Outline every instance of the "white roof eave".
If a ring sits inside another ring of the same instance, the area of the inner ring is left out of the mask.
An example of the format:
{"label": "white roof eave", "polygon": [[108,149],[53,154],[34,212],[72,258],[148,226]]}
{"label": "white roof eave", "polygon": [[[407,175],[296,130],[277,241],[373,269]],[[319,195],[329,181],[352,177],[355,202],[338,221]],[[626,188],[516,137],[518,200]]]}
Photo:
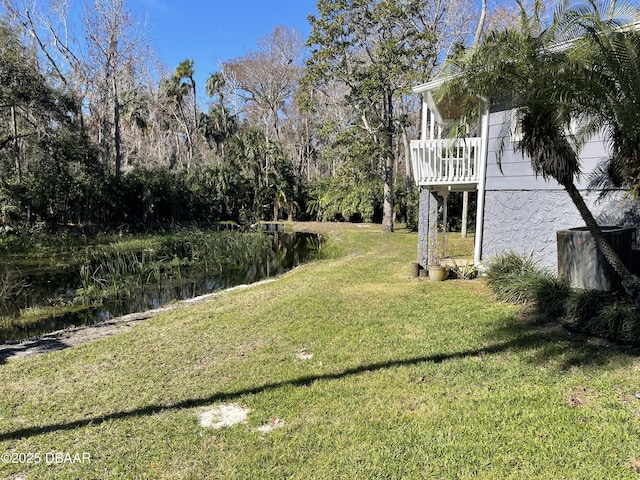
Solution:
{"label": "white roof eave", "polygon": [[417,86],[412,89],[413,92],[417,94],[423,94],[423,99],[433,114],[437,123],[443,125],[445,121],[434,99],[433,94],[436,91],[448,80],[453,77],[449,76],[445,76],[443,77],[439,77],[426,83]]}
{"label": "white roof eave", "polygon": [[431,91],[439,89],[450,77],[440,77],[423,84],[413,87],[412,91],[415,93],[422,93]]}
{"label": "white roof eave", "polygon": [[[419,94],[423,94],[423,98],[425,102],[434,115],[437,123],[444,124],[445,120],[440,112],[433,95],[443,84],[455,76],[447,75],[449,76],[439,77],[430,81],[412,88],[413,93]],[[482,96],[478,95],[481,101],[488,104],[488,99]]]}

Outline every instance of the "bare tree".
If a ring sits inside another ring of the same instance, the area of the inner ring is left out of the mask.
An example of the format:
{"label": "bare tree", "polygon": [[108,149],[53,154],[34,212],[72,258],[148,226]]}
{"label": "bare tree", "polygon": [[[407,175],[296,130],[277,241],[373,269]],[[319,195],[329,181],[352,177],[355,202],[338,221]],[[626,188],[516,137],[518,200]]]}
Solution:
{"label": "bare tree", "polygon": [[484,26],[486,18],[487,12],[487,0],[481,0],[481,11],[473,43],[475,46],[479,42]]}
{"label": "bare tree", "polygon": [[90,92],[95,100],[93,113],[98,118],[101,144],[105,160],[112,158],[116,175],[120,175],[122,169],[121,124],[122,105],[120,100],[121,84],[127,75],[136,74],[136,64],[145,41],[145,29],[125,7],[125,0],[95,0],[90,4],[84,4],[83,24],[87,41],[87,56],[91,85]]}
{"label": "bare tree", "polygon": [[121,123],[122,109],[120,93],[134,85],[144,59],[151,58],[147,52],[146,27],[126,9],[125,0],[95,0],[91,2],[84,2],[79,31],[73,27],[78,24],[71,21],[71,2],[67,0],[51,0],[47,3],[35,0],[3,0],[3,4],[13,17],[19,20],[28,32],[58,80],[70,91],[89,113],[92,132],[102,149],[102,157],[105,164],[113,163],[116,176],[121,173],[123,160]]}
{"label": "bare tree", "polygon": [[[47,6],[35,0],[3,0],[3,5],[11,17],[22,25],[31,42],[35,44],[49,66],[54,76],[75,98],[79,103],[83,104],[86,96],[88,75],[83,60],[80,46],[74,34],[71,30],[68,22],[70,6],[68,0],[51,0]],[[79,114],[84,129],[83,111]]]}
{"label": "bare tree", "polygon": [[235,88],[232,93],[238,96],[245,105],[244,115],[255,116],[254,122],[259,119],[263,122],[268,139],[271,133],[275,139],[280,139],[280,132],[281,117],[286,116],[294,96],[302,71],[301,61],[304,48],[304,41],[297,29],[277,26],[270,35],[265,36],[258,41],[259,50],[223,63],[221,68],[228,85]]}
{"label": "bare tree", "polygon": [[[534,10],[535,0],[521,0],[522,10],[516,2],[502,2],[498,0],[493,0],[489,2],[482,0],[481,14],[474,39],[474,44],[478,43],[483,35],[493,30],[502,30],[507,28],[516,27],[519,23],[521,12],[531,12]],[[541,20],[546,21],[550,18],[556,6],[560,0],[545,0],[542,8],[541,15]]]}

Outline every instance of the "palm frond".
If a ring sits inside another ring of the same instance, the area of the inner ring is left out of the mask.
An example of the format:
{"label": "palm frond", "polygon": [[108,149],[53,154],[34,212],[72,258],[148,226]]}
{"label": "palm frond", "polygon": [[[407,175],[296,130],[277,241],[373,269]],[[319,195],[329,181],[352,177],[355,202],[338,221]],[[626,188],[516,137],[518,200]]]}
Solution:
{"label": "palm frond", "polygon": [[598,190],[598,201],[603,200],[613,193],[618,192],[625,186],[625,171],[624,164],[616,161],[612,158],[606,158],[599,162],[589,176],[588,188],[594,190]]}

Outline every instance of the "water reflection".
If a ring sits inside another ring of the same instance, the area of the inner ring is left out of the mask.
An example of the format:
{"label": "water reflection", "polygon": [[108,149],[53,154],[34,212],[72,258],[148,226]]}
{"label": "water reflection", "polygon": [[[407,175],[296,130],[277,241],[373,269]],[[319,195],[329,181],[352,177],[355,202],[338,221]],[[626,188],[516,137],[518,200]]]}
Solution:
{"label": "water reflection", "polygon": [[[242,284],[247,284],[280,274],[310,259],[320,249],[321,239],[317,234],[299,233],[292,234],[272,233],[272,249],[267,256],[254,263],[214,273],[208,271],[204,265],[182,269],[180,280],[164,280],[156,285],[148,285],[134,290],[124,298],[106,299],[100,307],[85,307],[51,316],[25,326],[4,327],[0,332],[0,341],[18,340],[33,337],[72,326],[95,325],[124,314],[158,308],[170,302],[183,300]],[[5,288],[15,288],[15,295],[5,295],[6,300],[1,309],[4,315],[18,312],[23,309],[58,305],[62,311],[65,307],[65,301],[72,302],[73,294],[81,285],[79,267],[41,268],[20,268],[5,266],[2,283]]]}

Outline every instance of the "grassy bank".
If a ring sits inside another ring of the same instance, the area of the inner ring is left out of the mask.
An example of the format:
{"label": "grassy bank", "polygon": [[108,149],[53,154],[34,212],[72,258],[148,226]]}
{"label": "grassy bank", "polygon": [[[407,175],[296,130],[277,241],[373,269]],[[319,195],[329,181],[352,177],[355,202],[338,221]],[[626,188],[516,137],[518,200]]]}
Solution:
{"label": "grassy bank", "polygon": [[[265,264],[277,269],[287,264],[287,255],[294,246],[281,236],[278,245],[283,248],[274,248],[274,236],[257,232],[219,231],[190,228],[168,233],[85,239],[86,245],[56,245],[54,237],[44,237],[10,253],[5,252],[9,258],[5,265],[0,265],[0,340],[19,338],[23,335],[36,335],[51,331],[49,325],[53,323],[59,328],[71,323],[91,322],[96,314],[93,310],[99,306],[112,313],[145,308],[180,296],[182,292],[172,294],[186,284],[193,295],[206,292],[213,277],[221,284],[261,279],[266,273]],[[51,322],[54,317],[61,318],[59,322]],[[70,314],[78,313],[77,318],[70,318]]]}
{"label": "grassy bank", "polygon": [[[640,401],[636,397],[640,359],[632,353],[567,334],[564,329],[523,320],[518,307],[492,301],[483,280],[434,283],[409,278],[409,265],[415,258],[417,235],[405,233],[382,234],[374,227],[329,224],[320,226],[332,232],[334,258],[309,264],[285,274],[276,281],[225,294],[212,303],[197,305],[140,324],[128,332],[71,349],[0,365],[0,452],[40,454],[42,461],[35,465],[0,463],[0,478],[206,478],[248,478],[364,478],[630,478],[633,460],[640,455]],[[223,403],[250,409],[246,423],[218,430],[199,426],[198,415]],[[90,454],[90,462],[46,464],[46,452]],[[257,431],[263,425],[274,427],[271,431]]]}

